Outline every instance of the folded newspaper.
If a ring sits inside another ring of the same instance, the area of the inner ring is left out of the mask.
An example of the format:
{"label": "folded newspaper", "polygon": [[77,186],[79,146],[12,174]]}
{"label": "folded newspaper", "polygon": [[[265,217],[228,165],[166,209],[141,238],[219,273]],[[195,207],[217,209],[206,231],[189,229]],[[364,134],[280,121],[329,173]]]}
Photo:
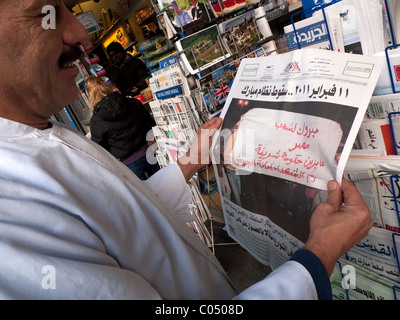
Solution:
{"label": "folded newspaper", "polygon": [[213,160],[228,234],[262,263],[275,268],[290,258],[295,251],[303,246],[309,235],[309,221],[315,207],[326,198],[327,181],[334,179],[341,182],[344,169],[384,63],[382,58],[356,55],[309,48],[264,58],[243,59],[229,95],[221,114],[223,123],[219,136],[213,140]]}

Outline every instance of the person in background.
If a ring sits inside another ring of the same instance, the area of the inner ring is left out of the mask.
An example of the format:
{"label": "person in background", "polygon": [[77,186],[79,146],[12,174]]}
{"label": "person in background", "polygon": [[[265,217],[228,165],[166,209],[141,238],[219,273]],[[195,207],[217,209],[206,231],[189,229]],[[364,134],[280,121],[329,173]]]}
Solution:
{"label": "person in background", "polygon": [[119,89],[123,95],[133,97],[139,94],[140,92],[148,87],[146,79],[150,76],[147,67],[141,59],[134,57],[125,51],[121,44],[117,42],[112,42],[107,48],[107,53],[110,58],[112,65],[106,69],[107,75],[110,79],[113,85]]}
{"label": "person in background", "polygon": [[207,12],[208,9],[207,8],[205,3],[199,3],[198,0],[189,0],[190,3],[192,7],[191,10],[191,15],[193,20],[200,20],[204,22],[205,22],[210,20],[209,15]]}
{"label": "person in background", "polygon": [[174,22],[177,27],[182,27],[186,25],[192,21],[192,19],[188,12],[184,10],[181,9],[180,5],[177,4],[176,1],[172,1],[172,3],[171,3],[174,9],[171,9],[171,10],[175,15],[175,20]]}
{"label": "person in background", "polygon": [[226,273],[210,249],[180,218],[179,214],[189,214],[191,198],[187,183],[197,171],[209,164],[209,151],[213,133],[221,127],[222,119],[216,117],[202,125],[187,154],[159,171],[146,181],[141,181],[128,168],[100,146],[78,133],[49,119],[76,98],[78,90],[75,80],[79,70],[72,63],[82,55],[79,47],[88,40],[87,32],[61,0],[57,0],[57,24],[55,29],[42,29],[43,6],[49,5],[47,0],[26,0],[22,1],[0,1],[0,42],[11,44],[0,47],[0,99],[0,299],[221,299],[328,299],[332,297],[329,278],[338,258],[364,238],[373,224],[370,211],[355,186],[344,179],[341,188],[335,180],[328,183],[328,198],[315,209],[310,224],[310,235],[303,248],[265,278],[240,293],[235,289]]}
{"label": "person in background", "polygon": [[156,164],[150,164],[146,158],[146,154],[149,147],[147,140],[147,135],[155,124],[155,122],[149,113],[138,100],[123,96],[116,87],[103,81],[103,79],[92,76],[86,80],[85,87],[91,106],[91,110],[92,116],[90,120],[90,124],[91,140],[99,144],[127,166],[142,180],[146,180],[161,168]]}

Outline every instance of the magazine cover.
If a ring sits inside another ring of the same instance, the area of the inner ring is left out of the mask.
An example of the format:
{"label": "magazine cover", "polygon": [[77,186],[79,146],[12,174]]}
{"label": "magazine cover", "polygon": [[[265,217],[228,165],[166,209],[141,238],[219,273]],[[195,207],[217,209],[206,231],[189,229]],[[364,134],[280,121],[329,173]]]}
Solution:
{"label": "magazine cover", "polygon": [[230,55],[220,39],[217,24],[201,31],[177,41],[177,48],[181,53],[182,51],[181,58],[187,68],[191,74],[195,74],[229,57]]}
{"label": "magazine cover", "polygon": [[214,12],[209,5],[208,1],[204,0],[157,0],[160,9],[165,11],[165,15],[164,16],[173,32],[175,33],[203,23],[208,23],[212,21],[216,16]]}
{"label": "magazine cover", "polygon": [[[272,36],[272,33],[266,18],[256,20],[258,17],[256,10],[252,10],[237,17],[226,21],[218,25],[219,30],[226,45],[229,49],[231,54],[237,54],[241,55],[253,51],[258,43],[270,36]],[[260,8],[264,14],[263,8]]]}
{"label": "magazine cover", "polygon": [[226,101],[235,76],[237,71],[238,66],[240,65],[240,61],[235,61],[213,72],[207,76],[201,79],[201,85],[203,89],[207,88],[210,90],[204,90],[205,94],[204,97],[207,106],[215,105],[217,107],[223,106]]}
{"label": "magazine cover", "polygon": [[220,110],[224,105],[227,99],[235,77],[237,70],[240,65],[241,59],[258,57],[265,56],[265,52],[263,48],[258,48],[258,49],[239,59],[237,59],[226,65],[220,68],[201,78],[200,81],[201,90],[203,94],[202,97],[204,103],[208,108],[213,109]]}
{"label": "magazine cover", "polygon": [[209,2],[215,14],[219,16],[242,8],[252,2],[251,0],[210,0]]}
{"label": "magazine cover", "polygon": [[326,188],[328,181],[333,179],[341,182],[345,165],[351,151],[373,91],[384,63],[383,59],[315,49],[307,49],[261,58],[243,59],[237,73],[229,95],[221,114],[223,122],[219,137],[214,138],[213,161],[219,188],[228,234],[252,254],[259,261],[274,268],[286,261],[308,239],[310,218],[314,210],[326,197]]}

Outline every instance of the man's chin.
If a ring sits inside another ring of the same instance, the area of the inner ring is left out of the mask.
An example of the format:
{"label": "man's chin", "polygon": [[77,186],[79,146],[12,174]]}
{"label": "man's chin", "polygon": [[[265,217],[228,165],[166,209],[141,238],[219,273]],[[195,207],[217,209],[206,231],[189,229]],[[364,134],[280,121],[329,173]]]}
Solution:
{"label": "man's chin", "polygon": [[74,102],[78,97],[79,91],[77,87],[75,85],[75,89],[70,91],[70,92],[68,95],[64,93],[62,101],[60,98],[60,103],[56,104],[58,105],[60,109],[59,111],[60,111],[66,106]]}

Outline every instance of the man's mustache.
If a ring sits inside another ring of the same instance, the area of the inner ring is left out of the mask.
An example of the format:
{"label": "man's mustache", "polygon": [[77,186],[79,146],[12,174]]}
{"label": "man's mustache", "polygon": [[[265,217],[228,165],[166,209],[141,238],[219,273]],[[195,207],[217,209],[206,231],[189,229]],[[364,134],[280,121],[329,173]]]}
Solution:
{"label": "man's mustache", "polygon": [[78,59],[83,55],[83,53],[82,49],[78,46],[73,46],[67,51],[63,53],[62,54],[60,58],[60,65],[64,65],[62,64],[73,62]]}

